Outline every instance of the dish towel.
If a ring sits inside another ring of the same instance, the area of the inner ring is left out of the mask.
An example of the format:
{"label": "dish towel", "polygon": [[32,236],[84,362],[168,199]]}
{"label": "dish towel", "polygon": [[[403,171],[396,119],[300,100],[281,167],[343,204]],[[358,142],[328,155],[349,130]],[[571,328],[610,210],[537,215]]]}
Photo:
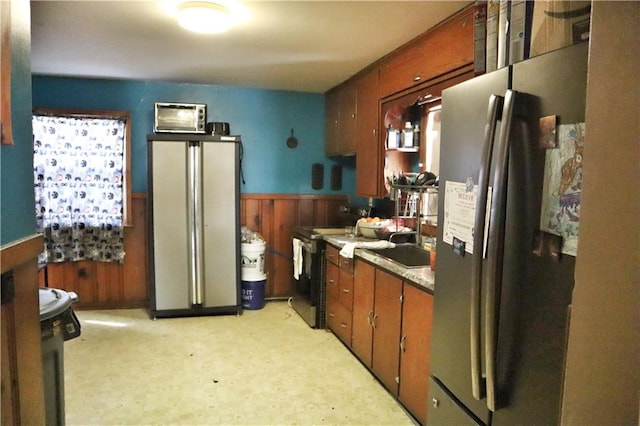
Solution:
{"label": "dish towel", "polygon": [[298,280],[302,272],[303,260],[302,247],[302,243],[299,239],[295,238],[293,240],[293,275],[296,280]]}
{"label": "dish towel", "polygon": [[379,249],[388,248],[393,248],[397,245],[386,240],[378,240],[380,241],[366,242],[354,242],[346,243],[340,251],[340,255],[346,258],[353,258],[355,248]]}

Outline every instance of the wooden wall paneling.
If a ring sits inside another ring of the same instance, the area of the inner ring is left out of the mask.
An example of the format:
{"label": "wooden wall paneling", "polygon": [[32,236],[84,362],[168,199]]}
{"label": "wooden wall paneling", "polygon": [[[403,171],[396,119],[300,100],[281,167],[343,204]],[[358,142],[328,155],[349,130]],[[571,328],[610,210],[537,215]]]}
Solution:
{"label": "wooden wall paneling", "polygon": [[47,281],[48,287],[54,288],[63,289],[67,291],[77,291],[76,281],[74,275],[69,275],[74,279],[69,279],[69,277],[65,277],[65,271],[73,265],[66,263],[49,263],[47,266],[47,273],[48,279]]}
{"label": "wooden wall paneling", "polygon": [[273,200],[260,200],[259,207],[259,215],[257,219],[258,226],[255,230],[263,237],[266,243],[265,260],[265,271],[267,274],[267,282],[265,290],[265,297],[271,297],[274,293],[274,284],[275,264],[274,262],[276,257],[273,252],[272,243],[274,236],[274,204]]}
{"label": "wooden wall paneling", "polygon": [[123,266],[117,263],[97,262],[96,265],[96,281],[98,293],[98,301],[111,304],[115,302],[125,302],[124,294],[123,275]]}
{"label": "wooden wall paneling", "polygon": [[342,220],[340,216],[340,207],[344,205],[347,200],[344,198],[340,199],[335,199],[327,200],[328,205],[327,208],[327,218],[325,226],[334,226],[342,224]]}
{"label": "wooden wall paneling", "polygon": [[[100,264],[86,261],[80,262],[50,263],[47,268],[48,286],[78,293],[79,300],[75,309],[147,307],[150,299],[147,260],[149,253],[146,227],[148,214],[145,194],[137,194],[132,195],[133,226],[125,228],[125,259],[123,264]],[[242,194],[240,217],[242,225],[262,235],[267,243],[265,258],[265,271],[268,277],[265,292],[267,298],[292,296],[293,284],[291,276],[292,260],[291,240],[293,229],[299,225],[340,226],[339,208],[349,197],[340,195],[256,194]]]}
{"label": "wooden wall paneling", "polygon": [[291,199],[285,199],[281,200],[276,200],[274,204],[274,213],[273,217],[277,220],[277,224],[274,228],[272,243],[275,250],[282,255],[272,257],[273,261],[273,267],[272,274],[269,278],[271,282],[271,288],[274,293],[269,296],[276,297],[286,297],[292,295],[292,283],[291,279],[292,273],[292,234],[295,227],[298,226],[297,213],[298,201]]}
{"label": "wooden wall paneling", "polygon": [[94,304],[100,300],[97,287],[96,274],[96,262],[86,261],[80,261],[75,263],[77,267],[75,271],[77,280],[78,295],[83,298],[84,303],[94,303]]}
{"label": "wooden wall paneling", "polygon": [[241,224],[261,234],[267,243],[267,247],[265,255],[265,270],[268,276],[265,292],[265,298],[282,298],[292,296],[293,286],[291,270],[292,266],[292,246],[291,241],[293,229],[298,226],[336,226],[340,225],[339,216],[339,206],[346,202],[347,196],[338,195],[336,196],[296,194],[243,194],[241,200]]}
{"label": "wooden wall paneling", "polygon": [[146,197],[142,194],[133,194],[132,199],[132,216],[133,226],[125,228],[125,247],[126,253],[122,269],[122,285],[123,287],[122,296],[125,301],[132,306],[148,306],[149,298],[148,271],[147,272],[148,260],[147,223],[147,208]]}
{"label": "wooden wall paneling", "polygon": [[327,226],[328,220],[328,200],[321,199],[314,201],[314,206],[313,217],[311,225],[318,226]]}
{"label": "wooden wall paneling", "polygon": [[114,308],[147,307],[149,302],[149,289],[147,265],[148,250],[147,233],[147,215],[146,194],[134,193],[132,197],[132,219],[133,225],[125,228],[125,259],[123,264],[85,261],[57,263],[51,263],[47,265],[47,285],[52,288],[56,288],[76,293],[79,298],[78,303],[74,305],[74,309],[93,308]]}
{"label": "wooden wall paneling", "polygon": [[310,226],[317,225],[319,222],[316,220],[317,206],[320,202],[320,200],[311,199],[307,198],[303,198],[298,201],[297,216],[297,223],[302,226]]}
{"label": "wooden wall paneling", "polygon": [[256,230],[260,228],[260,217],[261,201],[254,199],[242,199],[241,204],[241,224],[245,226],[251,230]]}

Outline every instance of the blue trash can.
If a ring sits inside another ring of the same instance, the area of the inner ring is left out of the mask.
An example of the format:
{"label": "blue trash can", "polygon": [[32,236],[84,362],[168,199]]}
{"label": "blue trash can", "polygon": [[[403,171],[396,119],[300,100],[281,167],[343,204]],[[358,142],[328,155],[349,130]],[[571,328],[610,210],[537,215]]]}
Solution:
{"label": "blue trash can", "polygon": [[241,284],[242,296],[242,304],[244,309],[253,310],[261,310],[264,306],[264,299],[266,279],[261,279],[263,280],[251,281],[243,280]]}

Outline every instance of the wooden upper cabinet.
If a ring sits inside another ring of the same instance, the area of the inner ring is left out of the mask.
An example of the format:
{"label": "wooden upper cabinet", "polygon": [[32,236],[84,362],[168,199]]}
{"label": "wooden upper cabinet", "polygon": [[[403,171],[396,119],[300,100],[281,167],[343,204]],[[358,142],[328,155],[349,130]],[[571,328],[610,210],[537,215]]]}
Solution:
{"label": "wooden upper cabinet", "polygon": [[379,103],[378,88],[378,68],[374,68],[357,80],[357,107],[356,140],[356,195],[364,197],[376,197],[378,190],[378,175],[379,165],[381,160],[378,136],[378,107]]}
{"label": "wooden upper cabinet", "polygon": [[339,88],[335,88],[328,91],[325,95],[325,151],[328,156],[339,151],[338,131],[339,117],[339,99],[340,95]]}
{"label": "wooden upper cabinet", "polygon": [[474,58],[473,33],[473,5],[471,5],[401,48],[383,61],[380,67],[379,97],[385,97],[422,83],[440,75],[450,72],[473,62]]}
{"label": "wooden upper cabinet", "polygon": [[356,125],[358,117],[357,114],[357,88],[356,81],[351,80],[344,84],[342,91],[342,95],[340,99],[340,133],[339,138],[341,142],[341,153],[346,154],[353,154],[356,150]]}
{"label": "wooden upper cabinet", "polygon": [[356,150],[356,143],[355,138],[356,134],[357,106],[356,108],[357,90],[356,84],[350,80],[326,92],[325,101],[325,109],[326,113],[325,124],[325,132],[326,136],[325,149],[326,155],[343,155],[354,154]]}

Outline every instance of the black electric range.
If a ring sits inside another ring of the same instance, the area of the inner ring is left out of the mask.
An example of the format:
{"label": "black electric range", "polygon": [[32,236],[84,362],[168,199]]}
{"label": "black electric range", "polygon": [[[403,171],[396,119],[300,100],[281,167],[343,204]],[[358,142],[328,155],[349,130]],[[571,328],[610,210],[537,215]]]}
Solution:
{"label": "black electric range", "polygon": [[325,261],[325,251],[326,245],[322,235],[345,233],[343,228],[327,228],[308,226],[295,228],[293,233],[294,285],[294,295],[291,299],[291,304],[295,311],[313,328],[324,328],[326,323],[326,294]]}

